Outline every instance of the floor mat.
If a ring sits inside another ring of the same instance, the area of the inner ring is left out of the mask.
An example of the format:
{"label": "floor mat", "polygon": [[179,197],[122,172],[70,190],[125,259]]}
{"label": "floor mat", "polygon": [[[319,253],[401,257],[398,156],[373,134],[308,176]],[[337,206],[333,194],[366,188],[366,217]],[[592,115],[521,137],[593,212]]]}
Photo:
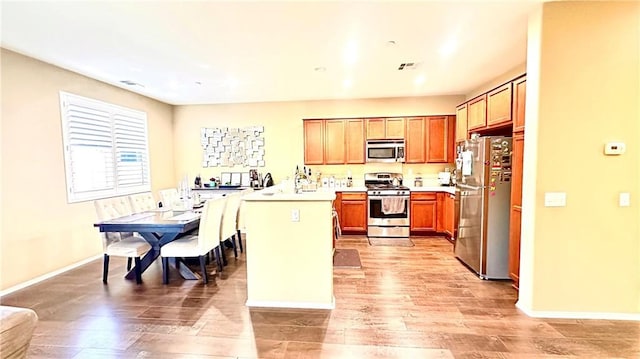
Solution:
{"label": "floor mat", "polygon": [[361,263],[359,253],[357,249],[336,249],[333,260],[333,264],[334,268],[361,269]]}
{"label": "floor mat", "polygon": [[406,238],[368,238],[370,246],[392,246],[411,247],[415,245],[410,239]]}

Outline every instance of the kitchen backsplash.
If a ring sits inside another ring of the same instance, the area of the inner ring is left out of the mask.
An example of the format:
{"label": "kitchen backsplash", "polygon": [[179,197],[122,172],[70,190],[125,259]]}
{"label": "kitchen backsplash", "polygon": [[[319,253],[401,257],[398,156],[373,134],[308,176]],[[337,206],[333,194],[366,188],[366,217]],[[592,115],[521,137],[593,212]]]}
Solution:
{"label": "kitchen backsplash", "polygon": [[428,181],[432,180],[437,182],[438,172],[445,171],[445,168],[454,168],[454,163],[438,164],[414,164],[392,163],[369,163],[365,164],[343,165],[325,165],[309,166],[315,176],[319,171],[322,176],[333,176],[339,179],[346,178],[350,172],[354,182],[358,182],[363,181],[364,173],[387,172],[403,173],[405,184],[412,184],[415,177],[419,176]]}

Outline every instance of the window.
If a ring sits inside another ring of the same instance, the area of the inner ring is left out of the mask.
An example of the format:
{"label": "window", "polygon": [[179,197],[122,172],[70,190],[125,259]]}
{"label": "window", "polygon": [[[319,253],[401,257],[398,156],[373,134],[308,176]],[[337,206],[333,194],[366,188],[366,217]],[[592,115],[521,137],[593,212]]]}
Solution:
{"label": "window", "polygon": [[68,199],[69,203],[128,194],[150,191],[150,181],[148,147],[147,120],[146,113],[67,93],[60,92],[61,113]]}

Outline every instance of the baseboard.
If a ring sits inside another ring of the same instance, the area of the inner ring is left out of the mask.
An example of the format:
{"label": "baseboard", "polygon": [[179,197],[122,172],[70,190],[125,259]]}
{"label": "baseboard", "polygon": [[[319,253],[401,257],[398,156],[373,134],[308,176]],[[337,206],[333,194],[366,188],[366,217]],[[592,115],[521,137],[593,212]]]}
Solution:
{"label": "baseboard", "polygon": [[578,312],[556,311],[542,311],[530,310],[522,307],[518,301],[515,306],[527,315],[534,318],[573,319],[586,319],[609,320],[617,320],[640,321],[640,313],[622,313],[600,312]]}
{"label": "baseboard", "polygon": [[245,304],[248,307],[282,308],[309,309],[335,309],[335,298],[333,295],[331,303],[304,302],[294,302],[272,301],[261,301],[247,300]]}
{"label": "baseboard", "polygon": [[45,280],[53,277],[60,274],[76,268],[95,260],[103,257],[103,254],[98,254],[98,255],[91,257],[81,261],[62,268],[58,270],[48,273],[30,280],[11,287],[0,292],[0,297],[4,296],[27,287],[38,283]]}

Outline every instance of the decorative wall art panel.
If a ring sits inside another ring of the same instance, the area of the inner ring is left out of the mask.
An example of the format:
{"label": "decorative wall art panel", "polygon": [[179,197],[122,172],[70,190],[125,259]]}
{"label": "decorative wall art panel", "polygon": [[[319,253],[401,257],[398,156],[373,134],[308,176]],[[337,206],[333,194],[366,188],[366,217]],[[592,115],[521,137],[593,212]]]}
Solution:
{"label": "decorative wall art panel", "polygon": [[236,128],[223,127],[205,128],[201,128],[201,145],[203,148],[203,156],[202,167],[207,167],[226,166],[230,167],[238,165],[253,167],[265,167],[264,154],[264,126],[252,126],[254,127]]}

